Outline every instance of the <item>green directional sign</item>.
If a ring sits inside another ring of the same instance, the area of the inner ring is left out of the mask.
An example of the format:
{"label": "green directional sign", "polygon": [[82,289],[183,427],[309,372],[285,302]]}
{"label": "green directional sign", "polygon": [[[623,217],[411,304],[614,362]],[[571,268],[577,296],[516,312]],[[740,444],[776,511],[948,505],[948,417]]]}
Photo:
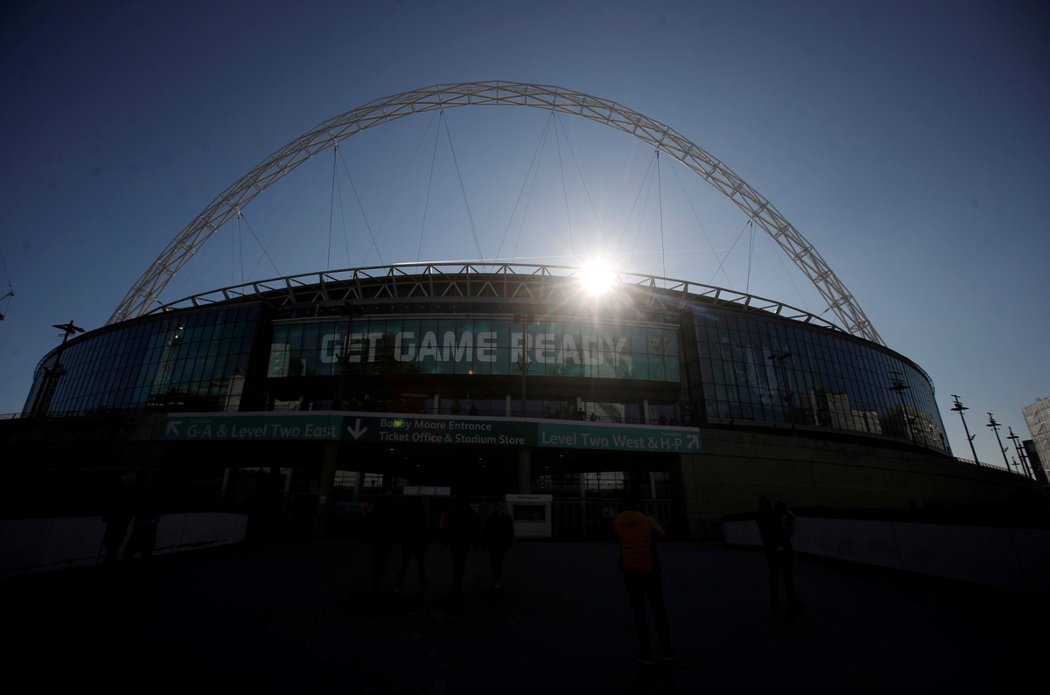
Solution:
{"label": "green directional sign", "polygon": [[308,413],[196,414],[170,414],[167,419],[163,439],[170,441],[347,441],[365,443],[420,445],[537,447],[610,451],[699,453],[701,449],[699,429],[678,427],[659,427],[587,423],[471,418],[340,412],[327,414]]}
{"label": "green directional sign", "polygon": [[690,428],[637,426],[558,423],[537,423],[538,431],[537,446],[544,447],[599,450],[688,453],[699,453],[701,449],[699,430]]}
{"label": "green directional sign", "polygon": [[509,420],[457,419],[437,416],[433,417],[352,415],[346,415],[343,429],[343,438],[358,441],[376,441],[386,443],[444,444],[455,445],[510,446],[533,446],[535,441],[535,426],[531,423]]}
{"label": "green directional sign", "polygon": [[217,414],[212,416],[198,415],[168,415],[163,439],[178,441],[255,441],[278,440],[337,440],[342,438],[341,427],[343,419],[340,415],[308,413],[294,414],[278,414],[233,415]]}

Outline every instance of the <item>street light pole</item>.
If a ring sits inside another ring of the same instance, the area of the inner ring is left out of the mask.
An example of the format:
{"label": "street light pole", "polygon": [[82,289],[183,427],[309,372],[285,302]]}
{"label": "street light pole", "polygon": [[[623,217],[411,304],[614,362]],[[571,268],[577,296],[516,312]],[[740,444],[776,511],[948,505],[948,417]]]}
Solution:
{"label": "street light pole", "polygon": [[973,444],[973,440],[975,436],[970,434],[962,411],[968,410],[968,408],[962,404],[957,395],[952,394],[952,398],[954,399],[954,406],[951,411],[958,412],[962,421],[963,425],[973,457],[974,463],[980,463]]}
{"label": "street light pole", "polygon": [[789,387],[787,380],[786,370],[784,366],[784,361],[793,355],[785,350],[778,350],[769,355],[767,358],[773,362],[779,383],[779,388],[780,396],[785,405],[785,417],[791,423],[793,432],[795,428],[794,418],[791,413],[791,403],[794,394]]}
{"label": "street light pole", "polygon": [[999,428],[1001,425],[995,419],[991,412],[988,413],[989,421],[986,426],[991,428],[995,433],[998,444],[1008,471],[1012,471],[1010,464],[1006,456],[1007,448],[1003,447],[999,433]]}
{"label": "street light pole", "polygon": [[517,317],[521,322],[520,353],[517,364],[522,376],[521,397],[522,419],[525,419],[527,415],[527,375],[529,368],[529,360],[527,355],[528,335],[528,326],[532,320],[532,314],[525,312],[521,312]]}
{"label": "street light pole", "polygon": [[31,416],[36,417],[45,416],[50,408],[50,404],[57,386],[57,381],[64,374],[64,369],[61,364],[61,356],[69,336],[85,331],[71,321],[65,324],[56,324],[52,326],[63,331],[63,338],[55,357],[54,367],[44,367],[45,377],[43,388],[31,412]]}
{"label": "street light pole", "polygon": [[[13,290],[7,291],[7,293],[0,297],[0,301],[7,299],[15,294]],[[5,320],[5,315],[2,313],[0,313],[0,321]]]}
{"label": "street light pole", "polygon": [[1032,473],[1029,466],[1027,455],[1023,447],[1019,443],[1021,438],[1012,431],[1012,427],[1008,427],[1009,435],[1007,438],[1013,442],[1016,451],[1022,467],[1027,477],[1033,477]]}
{"label": "street light pole", "polygon": [[912,428],[912,418],[908,415],[903,394],[904,391],[911,387],[906,383],[898,372],[890,372],[891,376],[891,385],[890,390],[896,391],[900,401],[902,417],[906,425],[909,438],[915,444],[915,437]]}

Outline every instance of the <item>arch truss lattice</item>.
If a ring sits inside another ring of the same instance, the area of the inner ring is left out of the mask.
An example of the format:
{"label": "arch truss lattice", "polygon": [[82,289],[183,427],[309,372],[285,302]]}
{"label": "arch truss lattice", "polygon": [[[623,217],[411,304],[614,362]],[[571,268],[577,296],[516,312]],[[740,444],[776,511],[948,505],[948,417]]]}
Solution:
{"label": "arch truss lattice", "polygon": [[324,122],[277,151],[221,193],[172,240],[129,291],[107,323],[111,324],[148,313],[169,281],[219,229],[271,185],[314,156],[367,129],[414,114],[462,106],[500,105],[538,108],[583,117],[631,134],[682,163],[728,198],[773,239],[811,281],[847,332],[883,345],[883,341],[849,291],[816,250],[769,201],[717,159],[674,130],[642,114],[611,101],[555,86],[495,81],[435,85],[378,99]]}

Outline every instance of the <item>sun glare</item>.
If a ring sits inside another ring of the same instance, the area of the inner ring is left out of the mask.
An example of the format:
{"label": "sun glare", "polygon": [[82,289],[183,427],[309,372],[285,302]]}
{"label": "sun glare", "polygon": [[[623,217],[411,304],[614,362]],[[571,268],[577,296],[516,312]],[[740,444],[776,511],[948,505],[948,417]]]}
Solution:
{"label": "sun glare", "polygon": [[603,294],[609,290],[615,281],[615,275],[608,263],[600,259],[593,259],[586,262],[580,267],[579,282],[582,288],[589,294],[597,296]]}

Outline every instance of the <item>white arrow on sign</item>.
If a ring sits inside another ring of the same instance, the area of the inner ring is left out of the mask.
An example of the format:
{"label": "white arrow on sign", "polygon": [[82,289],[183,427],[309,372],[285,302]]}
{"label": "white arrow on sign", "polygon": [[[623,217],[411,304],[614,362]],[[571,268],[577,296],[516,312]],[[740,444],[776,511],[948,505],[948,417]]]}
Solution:
{"label": "white arrow on sign", "polygon": [[181,433],[180,430],[181,421],[169,421],[167,425],[166,436],[180,436]]}
{"label": "white arrow on sign", "polygon": [[698,435],[694,434],[690,434],[688,440],[688,448],[699,448],[699,439]]}
{"label": "white arrow on sign", "polygon": [[353,428],[349,427],[346,428],[348,433],[352,435],[355,440],[361,436],[368,431],[367,427],[362,428],[360,418],[356,418]]}

